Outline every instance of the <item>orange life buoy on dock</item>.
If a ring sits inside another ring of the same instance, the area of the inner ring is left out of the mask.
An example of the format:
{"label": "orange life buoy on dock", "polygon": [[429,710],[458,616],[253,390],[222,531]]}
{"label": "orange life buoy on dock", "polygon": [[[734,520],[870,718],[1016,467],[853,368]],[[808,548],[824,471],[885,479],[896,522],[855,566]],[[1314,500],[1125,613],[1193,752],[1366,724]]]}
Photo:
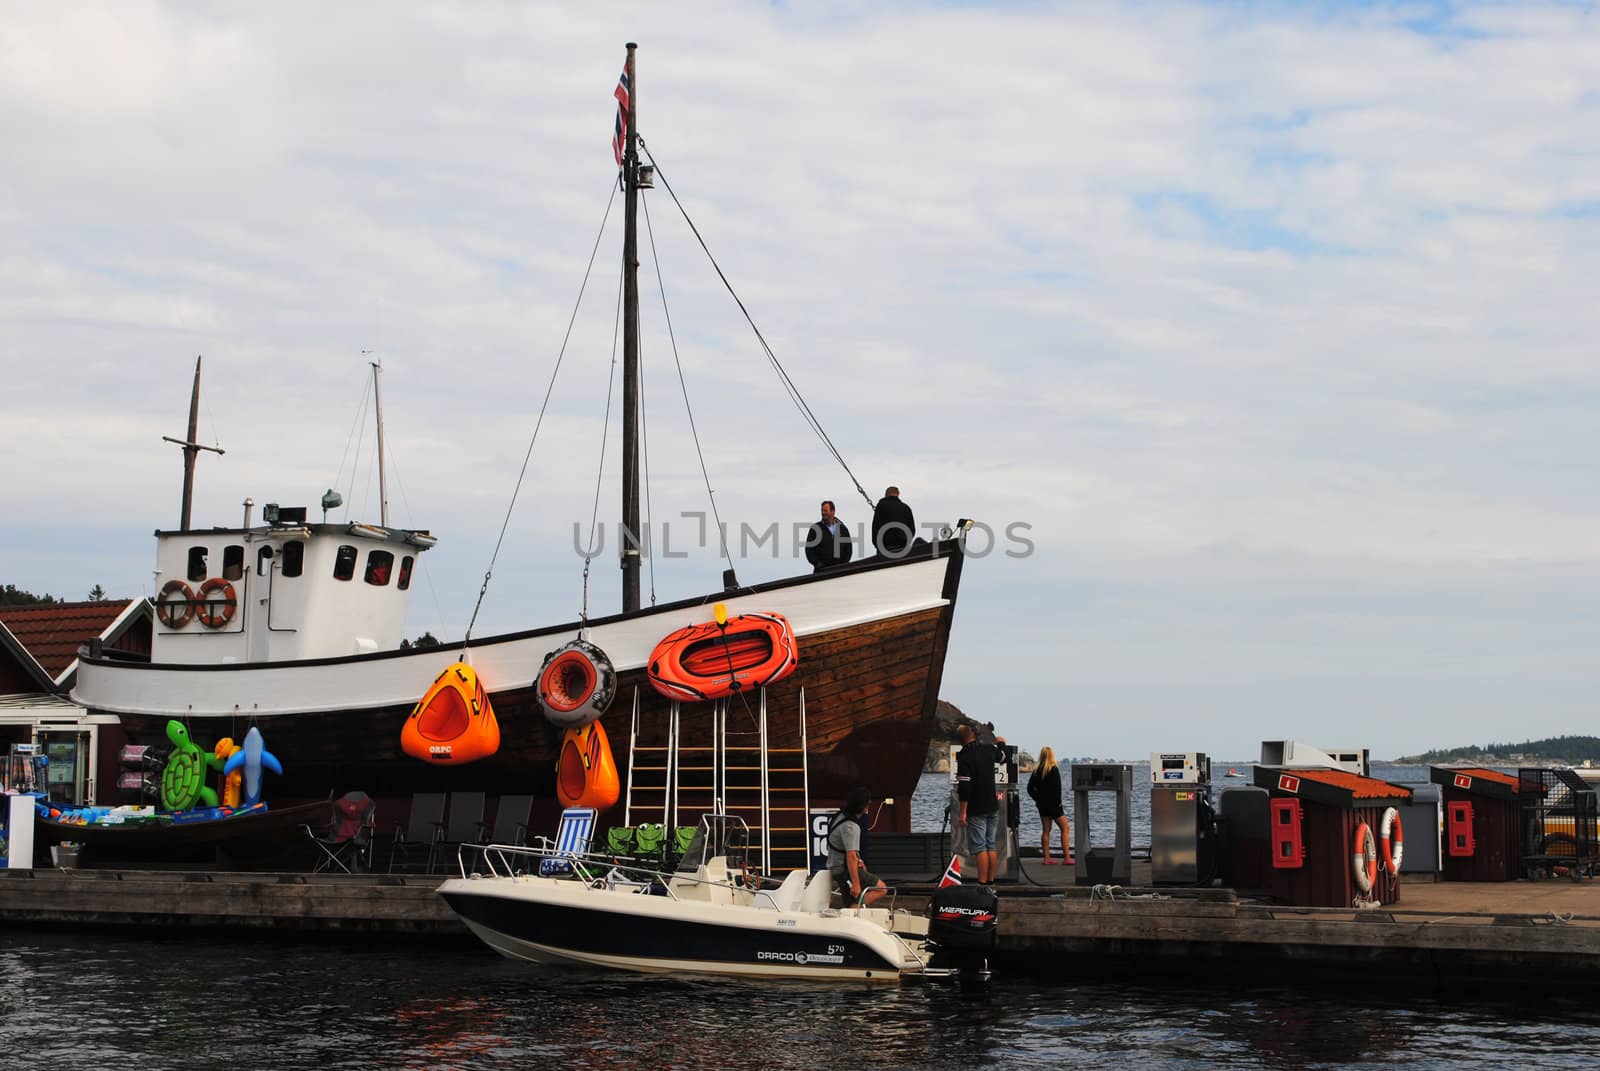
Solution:
{"label": "orange life buoy on dock", "polygon": [[1392,806],[1385,810],[1381,821],[1379,843],[1384,867],[1391,876],[1397,876],[1400,870],[1403,854],[1403,828],[1397,809]]}
{"label": "orange life buoy on dock", "polygon": [[616,673],[610,660],[601,648],[582,639],[576,639],[548,654],[537,678],[537,690],[541,707],[547,720],[563,728],[576,728],[596,721],[610,705],[616,689]]}
{"label": "orange life buoy on dock", "polygon": [[1367,823],[1361,822],[1355,833],[1352,860],[1352,865],[1356,886],[1362,894],[1370,893],[1376,880],[1378,871],[1377,852],[1371,828]]}
{"label": "orange life buoy on dock", "polygon": [[195,598],[193,590],[183,581],[174,579],[163,586],[156,600],[156,614],[161,623],[169,628],[180,629],[186,626],[195,614]]}
{"label": "orange life buoy on dock", "polygon": [[234,586],[224,578],[212,577],[202,584],[195,598],[196,613],[201,623],[212,629],[222,628],[233,619],[238,604]]}

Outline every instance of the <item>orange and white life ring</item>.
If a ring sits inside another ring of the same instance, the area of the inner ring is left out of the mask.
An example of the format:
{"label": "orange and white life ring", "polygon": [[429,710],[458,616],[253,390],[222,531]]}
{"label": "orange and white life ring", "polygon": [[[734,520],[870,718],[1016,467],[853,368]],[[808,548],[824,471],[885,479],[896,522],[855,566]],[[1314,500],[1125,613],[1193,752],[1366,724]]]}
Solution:
{"label": "orange and white life ring", "polygon": [[537,689],[540,703],[547,721],[564,728],[577,728],[594,722],[605,712],[614,697],[617,677],[611,661],[601,648],[582,639],[575,639],[547,655],[537,679]]}
{"label": "orange and white life ring", "polygon": [[238,604],[234,587],[228,580],[218,577],[214,577],[205,581],[200,587],[195,599],[196,614],[203,625],[213,629],[222,628],[233,619]]}
{"label": "orange and white life ring", "polygon": [[1378,868],[1377,851],[1372,831],[1367,823],[1361,822],[1355,833],[1352,858],[1352,865],[1354,880],[1359,891],[1363,894],[1371,893],[1377,878]]}
{"label": "orange and white life ring", "polygon": [[1403,854],[1403,828],[1397,809],[1389,806],[1384,812],[1380,826],[1379,844],[1384,867],[1391,876],[1397,876],[1400,870]]}
{"label": "orange and white life ring", "polygon": [[168,628],[179,629],[185,627],[193,618],[196,610],[194,592],[184,581],[173,579],[163,586],[156,600],[156,611],[159,621]]}

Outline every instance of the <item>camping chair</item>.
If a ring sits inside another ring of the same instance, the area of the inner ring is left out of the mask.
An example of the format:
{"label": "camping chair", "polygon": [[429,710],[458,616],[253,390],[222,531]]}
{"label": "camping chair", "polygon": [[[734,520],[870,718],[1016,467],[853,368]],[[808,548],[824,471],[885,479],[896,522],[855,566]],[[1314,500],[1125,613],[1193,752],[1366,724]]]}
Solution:
{"label": "camping chair", "polygon": [[449,812],[439,840],[430,852],[427,871],[431,874],[435,854],[442,858],[447,848],[468,844],[480,844],[488,828],[483,820],[486,798],[486,794],[482,792],[455,792],[449,796]]}
{"label": "camping chair", "polygon": [[659,823],[644,823],[636,828],[634,839],[634,856],[642,861],[652,862],[661,867],[665,861],[666,829]]}
{"label": "camping chair", "polygon": [[442,820],[446,798],[444,793],[420,793],[413,795],[408,823],[405,827],[403,835],[401,827],[397,826],[393,838],[389,863],[389,872],[393,873],[396,854],[404,854],[408,862],[413,849],[426,849],[430,867],[435,846],[442,835]]}
{"label": "camping chair", "polygon": [[607,830],[606,852],[613,857],[613,861],[618,862],[634,858],[636,850],[636,831],[634,827],[618,826]]}
{"label": "camping chair", "polygon": [[353,791],[331,801],[331,814],[327,831],[319,836],[310,826],[302,826],[321,854],[313,868],[312,874],[337,868],[345,873],[370,871],[376,804],[365,792]]}
{"label": "camping chair", "polygon": [[489,837],[489,843],[516,846],[526,845],[534,797],[530,795],[513,795],[499,797],[495,818]]}
{"label": "camping chair", "polygon": [[667,849],[673,860],[681,860],[689,851],[693,843],[695,835],[698,831],[698,827],[677,827],[673,830]]}
{"label": "camping chair", "polygon": [[546,877],[574,874],[574,860],[580,860],[589,850],[593,835],[597,811],[593,808],[567,808],[562,812],[554,844],[544,838],[540,838],[539,848],[547,854],[539,862],[539,875]]}

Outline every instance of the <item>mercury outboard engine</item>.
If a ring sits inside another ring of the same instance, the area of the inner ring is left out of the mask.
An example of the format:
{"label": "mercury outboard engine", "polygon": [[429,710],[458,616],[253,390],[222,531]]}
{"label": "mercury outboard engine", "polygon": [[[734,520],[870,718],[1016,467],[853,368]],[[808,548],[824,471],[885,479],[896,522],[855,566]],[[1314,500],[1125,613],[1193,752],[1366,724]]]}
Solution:
{"label": "mercury outboard engine", "polygon": [[928,938],[936,947],[934,965],[956,972],[964,991],[986,982],[989,976],[988,958],[995,948],[997,939],[998,897],[991,889],[976,885],[952,885],[935,890],[930,900]]}

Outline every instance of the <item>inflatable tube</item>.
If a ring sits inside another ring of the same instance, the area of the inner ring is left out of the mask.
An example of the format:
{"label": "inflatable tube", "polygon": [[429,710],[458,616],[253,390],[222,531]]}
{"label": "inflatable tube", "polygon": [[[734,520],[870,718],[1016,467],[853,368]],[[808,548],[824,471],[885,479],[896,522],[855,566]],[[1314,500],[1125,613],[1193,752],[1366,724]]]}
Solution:
{"label": "inflatable tube", "polygon": [[595,721],[605,712],[614,697],[617,679],[613,665],[602,649],[582,639],[577,639],[547,654],[537,679],[539,702],[547,720],[563,728],[577,728]]}
{"label": "inflatable tube", "polygon": [[490,699],[475,670],[464,662],[456,662],[445,669],[414,708],[402,728],[401,745],[407,755],[435,764],[460,765],[496,754],[500,744],[500,731]]}
{"label": "inflatable tube", "polygon": [[222,628],[233,619],[237,606],[236,593],[232,583],[219,577],[214,577],[204,581],[195,597],[196,614],[202,624],[213,629]]}
{"label": "inflatable tube", "polygon": [[653,650],[646,668],[651,687],[666,697],[680,700],[699,701],[721,698],[743,690],[760,688],[788,676],[798,665],[797,641],[786,618],[779,613],[754,612],[727,618],[724,624],[714,620],[681,628],[662,639]]}
{"label": "inflatable tube", "polygon": [[591,807],[601,814],[616,804],[620,795],[620,780],[607,735],[601,723],[596,721],[589,724],[569,729],[564,734],[557,762],[557,795],[563,807]]}
{"label": "inflatable tube", "polygon": [[1354,881],[1359,891],[1364,895],[1372,891],[1378,872],[1377,852],[1371,828],[1367,823],[1361,822],[1355,832],[1352,859]]}
{"label": "inflatable tube", "polygon": [[156,612],[159,621],[168,628],[179,629],[184,627],[193,619],[195,612],[195,599],[193,590],[183,581],[174,579],[168,582],[163,586],[156,600]]}
{"label": "inflatable tube", "polygon": [[1389,806],[1384,812],[1380,825],[1379,844],[1383,866],[1391,876],[1398,876],[1403,856],[1403,827],[1397,809]]}

